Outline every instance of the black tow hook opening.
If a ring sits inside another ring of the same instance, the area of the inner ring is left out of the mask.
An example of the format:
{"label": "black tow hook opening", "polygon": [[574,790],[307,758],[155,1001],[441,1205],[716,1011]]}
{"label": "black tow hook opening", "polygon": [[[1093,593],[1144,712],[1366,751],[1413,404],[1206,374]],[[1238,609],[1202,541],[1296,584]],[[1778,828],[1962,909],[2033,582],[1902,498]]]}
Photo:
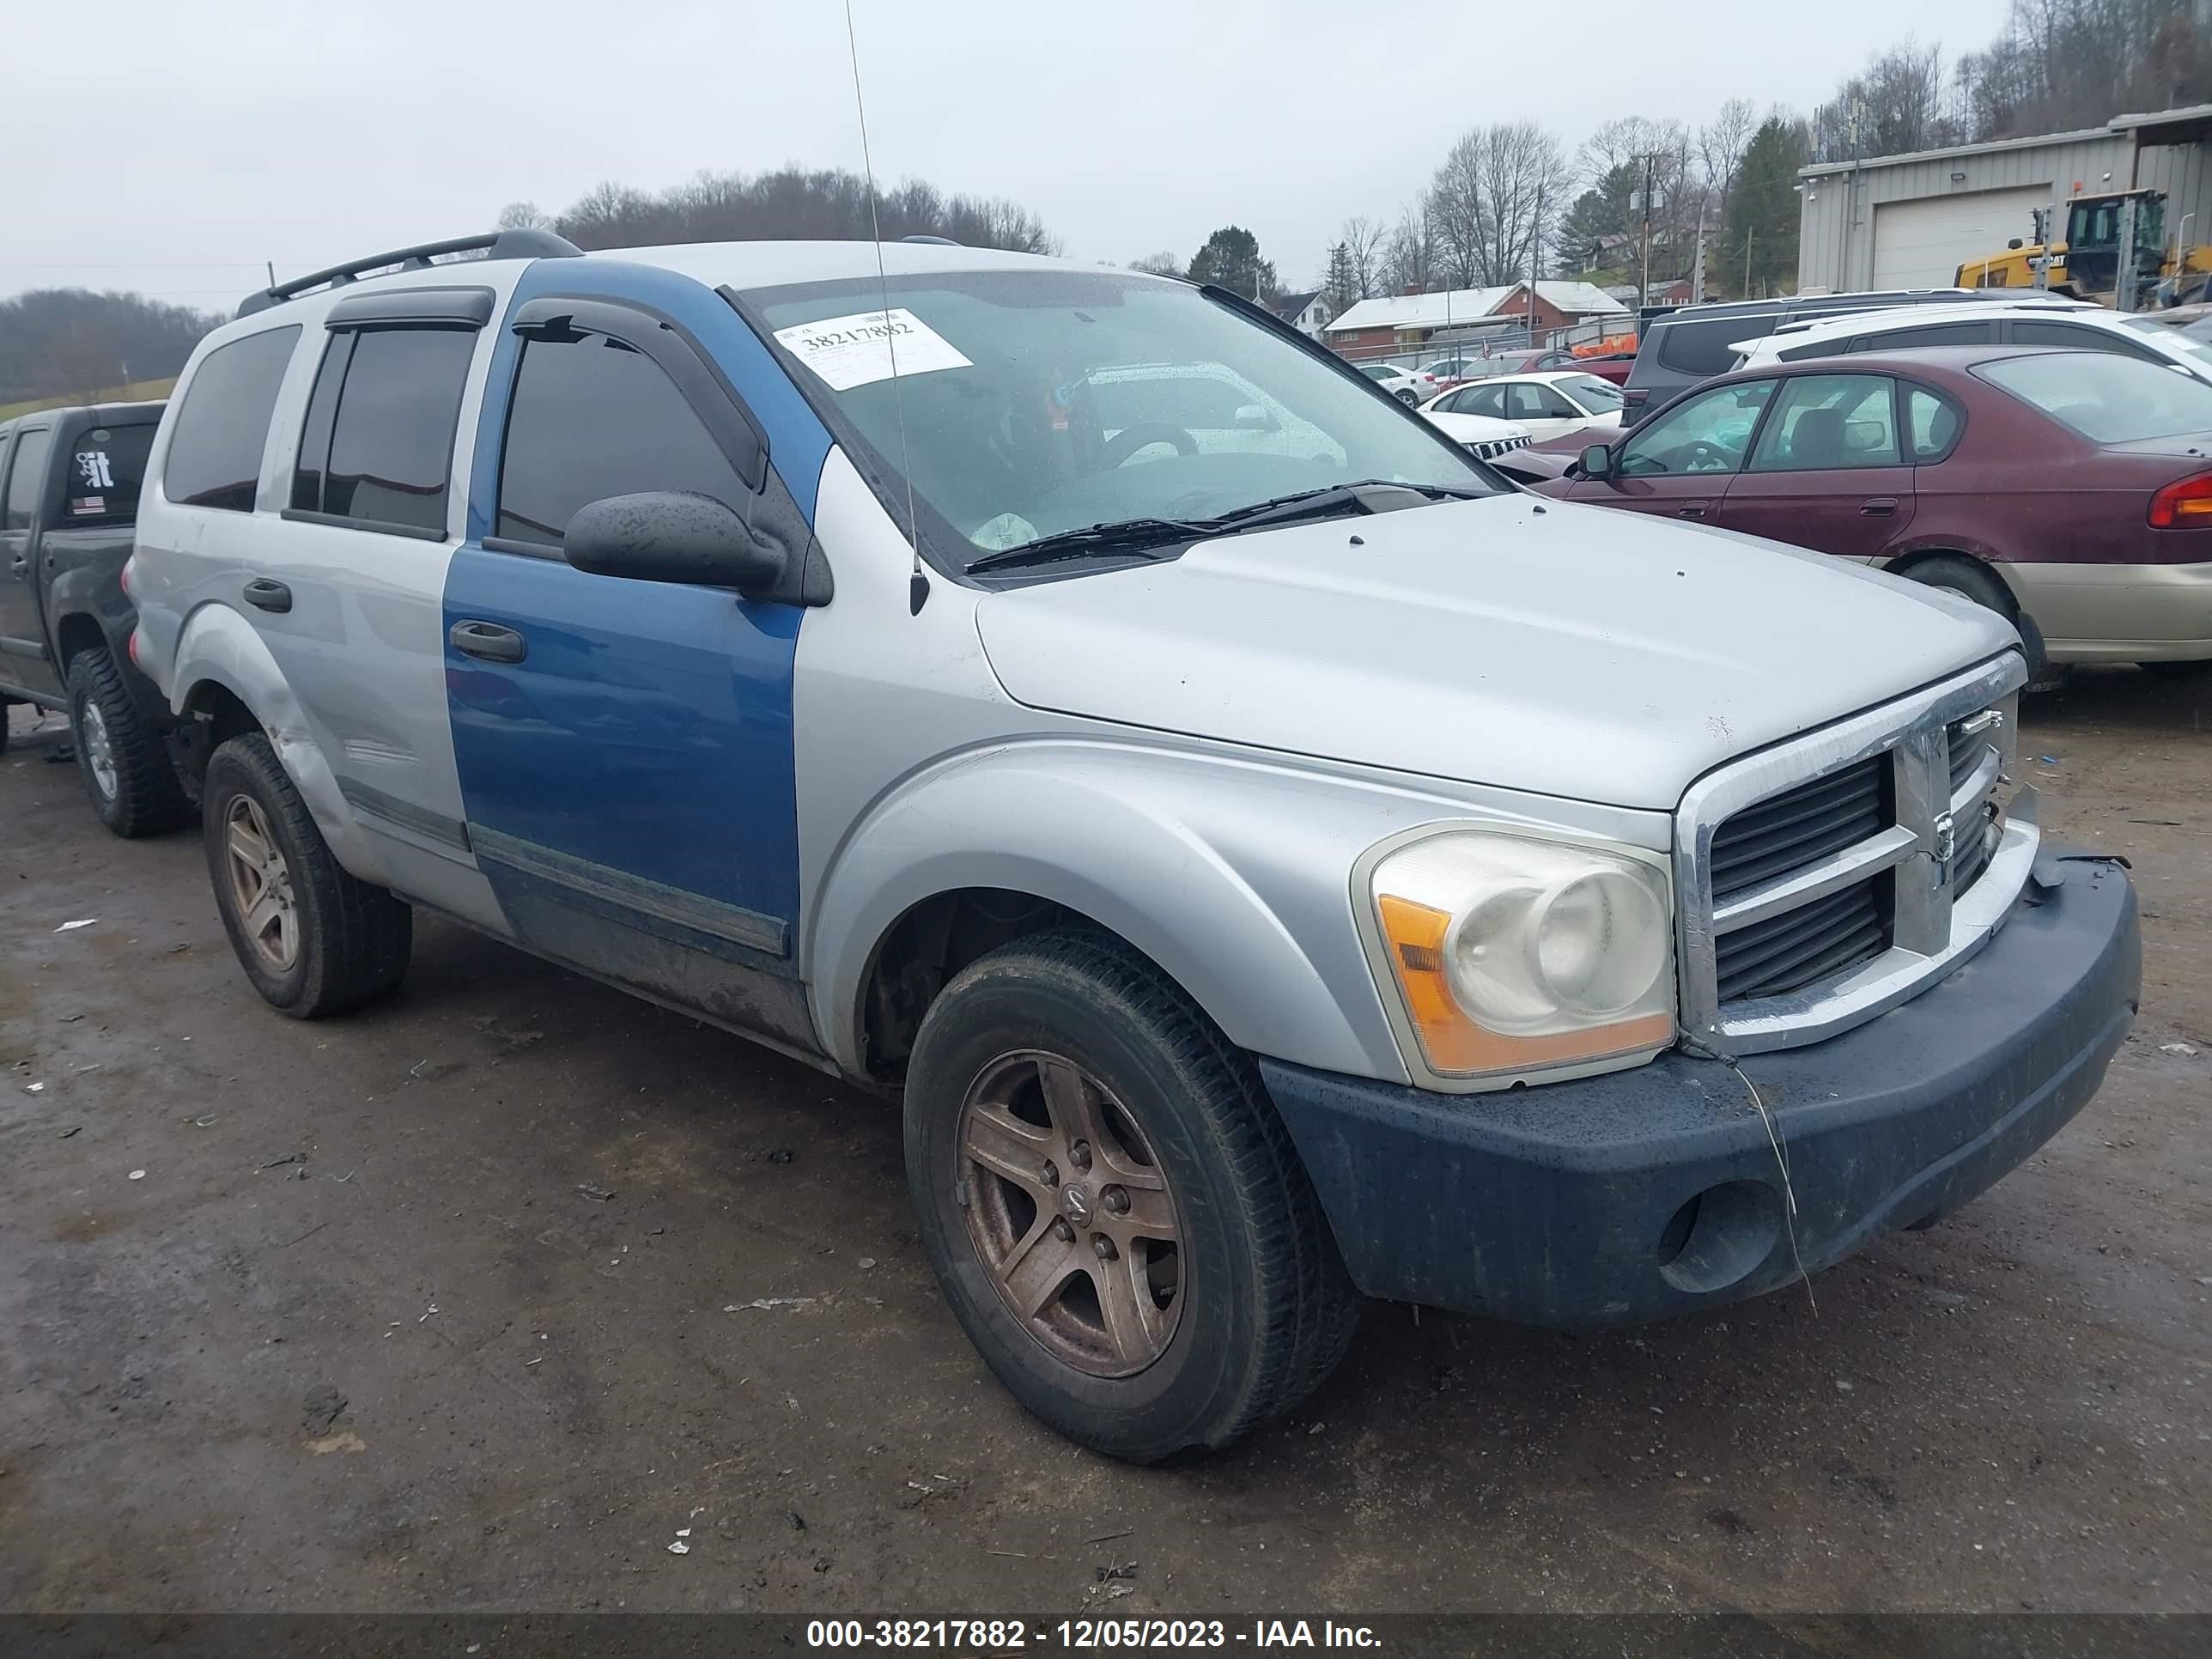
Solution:
{"label": "black tow hook opening", "polygon": [[1761,1181],[1731,1181],[1708,1188],[1690,1198],[1670,1217],[1657,1242],[1656,1254],[1661,1273],[1674,1288],[1702,1295],[1722,1291],[1745,1279],[1764,1264],[1777,1247],[1782,1232],[1783,1203],[1780,1194]]}

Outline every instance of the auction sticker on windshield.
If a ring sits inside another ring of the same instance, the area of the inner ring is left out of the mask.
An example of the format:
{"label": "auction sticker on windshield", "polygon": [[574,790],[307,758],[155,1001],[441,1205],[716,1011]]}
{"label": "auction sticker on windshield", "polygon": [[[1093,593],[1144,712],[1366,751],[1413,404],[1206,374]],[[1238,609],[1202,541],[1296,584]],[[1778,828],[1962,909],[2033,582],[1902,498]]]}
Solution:
{"label": "auction sticker on windshield", "polygon": [[776,339],[831,388],[841,391],[898,375],[973,366],[971,360],[903,307],[831,318],[775,331]]}

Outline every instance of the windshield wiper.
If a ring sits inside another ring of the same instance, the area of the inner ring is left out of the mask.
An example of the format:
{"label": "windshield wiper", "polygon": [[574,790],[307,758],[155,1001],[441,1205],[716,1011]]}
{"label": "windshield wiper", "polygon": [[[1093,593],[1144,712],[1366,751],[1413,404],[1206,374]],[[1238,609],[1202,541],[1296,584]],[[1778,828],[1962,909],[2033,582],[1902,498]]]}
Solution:
{"label": "windshield wiper", "polygon": [[969,574],[1082,556],[1096,552],[1142,551],[1192,540],[1212,532],[1208,523],[1146,517],[1104,523],[1048,534],[1016,546],[990,552],[968,562],[964,568]]}
{"label": "windshield wiper", "polygon": [[1479,499],[1494,492],[1456,486],[1403,483],[1394,480],[1373,479],[1313,489],[1271,498],[1200,520],[1136,518],[1052,533],[1014,547],[988,553],[964,566],[969,574],[1087,556],[1093,553],[1148,550],[1269,524],[1328,514],[1351,507],[1369,514],[1389,509],[1371,499],[1379,492],[1413,494],[1433,499]]}
{"label": "windshield wiper", "polygon": [[1496,492],[1449,485],[1407,483],[1388,479],[1370,479],[1304,490],[1258,501],[1205,520],[1209,532],[1247,528],[1263,524],[1333,513],[1351,506],[1368,513],[1389,510],[1369,499],[1373,492],[1393,491],[1416,494],[1432,499],[1480,499]]}

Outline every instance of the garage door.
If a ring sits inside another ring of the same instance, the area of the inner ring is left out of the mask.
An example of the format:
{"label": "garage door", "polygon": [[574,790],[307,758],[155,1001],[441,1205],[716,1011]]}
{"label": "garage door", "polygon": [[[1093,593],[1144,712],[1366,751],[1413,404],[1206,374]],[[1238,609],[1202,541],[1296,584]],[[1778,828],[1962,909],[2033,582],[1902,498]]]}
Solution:
{"label": "garage door", "polygon": [[2003,249],[2009,240],[2030,238],[2033,229],[2032,211],[2052,202],[2051,185],[2043,185],[1878,204],[1875,210],[1872,289],[1878,289],[1950,286],[1960,264]]}

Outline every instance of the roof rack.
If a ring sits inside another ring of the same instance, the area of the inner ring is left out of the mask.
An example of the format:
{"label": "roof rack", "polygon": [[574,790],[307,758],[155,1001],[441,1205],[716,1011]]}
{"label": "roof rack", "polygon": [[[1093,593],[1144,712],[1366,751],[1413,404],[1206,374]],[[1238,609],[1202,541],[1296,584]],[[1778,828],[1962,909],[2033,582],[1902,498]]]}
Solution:
{"label": "roof rack", "polygon": [[915,234],[902,236],[900,240],[902,243],[957,246],[963,246],[953,239],[934,234]]}
{"label": "roof rack", "polygon": [[235,315],[241,319],[319,289],[340,287],[358,280],[363,273],[381,271],[390,267],[414,270],[430,269],[438,256],[480,251],[491,259],[580,257],[582,250],[553,232],[534,229],[511,229],[423,244],[375,254],[251,293],[240,303]]}

